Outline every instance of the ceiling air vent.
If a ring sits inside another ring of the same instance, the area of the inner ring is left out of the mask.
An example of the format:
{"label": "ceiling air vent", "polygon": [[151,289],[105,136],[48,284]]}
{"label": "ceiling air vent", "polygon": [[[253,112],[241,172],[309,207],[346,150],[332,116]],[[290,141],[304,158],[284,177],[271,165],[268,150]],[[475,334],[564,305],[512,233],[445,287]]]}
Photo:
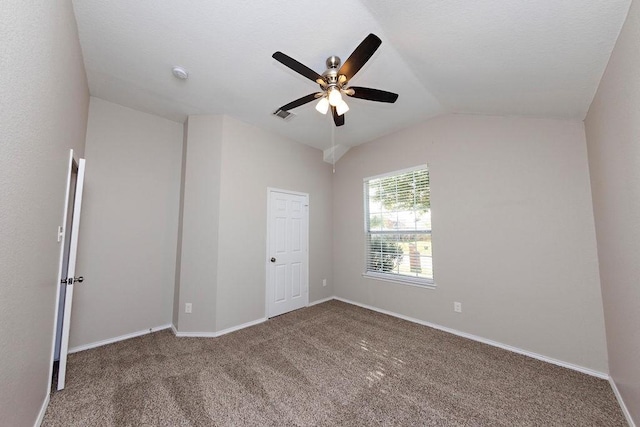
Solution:
{"label": "ceiling air vent", "polygon": [[279,109],[272,114],[284,120],[288,121],[292,119],[295,115],[295,114],[289,112],[284,110]]}

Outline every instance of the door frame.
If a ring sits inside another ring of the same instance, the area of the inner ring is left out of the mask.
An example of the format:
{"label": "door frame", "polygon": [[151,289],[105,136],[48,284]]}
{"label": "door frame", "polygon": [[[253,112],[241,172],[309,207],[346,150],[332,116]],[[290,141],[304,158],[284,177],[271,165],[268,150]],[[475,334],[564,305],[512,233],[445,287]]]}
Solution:
{"label": "door frame", "polygon": [[[58,226],[58,241],[60,245],[59,266],[55,284],[56,293],[54,313],[49,375],[47,385],[47,395],[49,394],[52,383],[52,379],[56,349],[58,321],[60,306],[61,287],[65,285],[65,303],[63,309],[64,317],[62,325],[62,333],[59,358],[59,364],[57,390],[64,388],[69,331],[70,327],[71,301],[73,294],[72,284],[63,284],[62,279],[67,277],[70,269],[75,270],[75,260],[72,254],[77,254],[77,245],[79,234],[79,220],[81,213],[81,207],[85,167],[86,162],[84,158],[75,159],[73,148],[70,151],[62,220],[62,226]],[[70,241],[69,252],[65,254],[68,237]],[[65,261],[65,255],[67,259],[67,271],[64,271]],[[74,172],[76,177],[73,183]],[[69,267],[73,263],[74,268]],[[74,184],[72,193],[72,183]]]}
{"label": "door frame", "polygon": [[270,284],[270,273],[269,269],[271,264],[270,260],[271,226],[270,221],[271,207],[271,194],[275,192],[305,197],[305,204],[306,226],[304,230],[307,246],[304,258],[306,265],[306,274],[305,307],[309,306],[309,290],[310,286],[309,275],[309,250],[310,244],[309,239],[310,219],[310,213],[309,193],[287,190],[271,187],[267,187],[267,203],[266,226],[266,241],[265,264],[265,319],[269,319],[269,298]]}
{"label": "door frame", "polygon": [[[86,162],[82,157],[78,162],[78,167],[77,178],[74,195],[73,210],[70,237],[69,255],[66,276],[70,282],[66,284],[64,312],[59,362],[57,391],[64,389],[66,377],[66,372],[70,331],[70,326],[73,297],[73,291],[75,284],[78,242],[84,183],[85,168]],[[81,284],[82,278],[79,282]]]}
{"label": "door frame", "polygon": [[60,244],[59,255],[59,264],[55,284],[56,293],[53,325],[53,329],[49,370],[47,385],[47,395],[49,394],[52,382],[53,369],[55,358],[57,329],[59,313],[60,297],[60,289],[64,263],[68,217],[70,213],[69,211],[71,186],[71,182],[75,168],[76,172],[80,163],[75,159],[73,149],[70,149],[68,164],[68,169],[66,179],[66,186],[62,216],[62,224],[58,229],[58,243]]}

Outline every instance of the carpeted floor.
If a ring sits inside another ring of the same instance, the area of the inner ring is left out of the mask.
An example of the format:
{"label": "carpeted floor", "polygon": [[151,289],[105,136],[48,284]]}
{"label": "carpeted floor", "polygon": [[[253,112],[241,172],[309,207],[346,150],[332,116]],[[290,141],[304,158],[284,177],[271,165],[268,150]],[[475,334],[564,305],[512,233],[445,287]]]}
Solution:
{"label": "carpeted floor", "polygon": [[217,338],[177,338],[168,330],[70,355],[66,390],[53,394],[43,426],[358,426],[626,426],[625,421],[608,382],[523,356],[337,301],[331,301],[272,319],[262,324]]}

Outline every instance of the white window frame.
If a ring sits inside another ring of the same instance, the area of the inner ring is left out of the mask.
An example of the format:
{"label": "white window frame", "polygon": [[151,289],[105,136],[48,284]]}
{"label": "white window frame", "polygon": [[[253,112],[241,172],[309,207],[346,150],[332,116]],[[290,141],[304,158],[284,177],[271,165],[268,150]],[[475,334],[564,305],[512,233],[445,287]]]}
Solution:
{"label": "white window frame", "polygon": [[[418,166],[369,177],[363,179],[364,218],[364,233],[365,237],[364,242],[364,271],[362,275],[366,278],[396,283],[430,289],[436,289],[435,279],[435,271],[433,274],[434,278],[427,278],[413,277],[396,273],[368,271],[368,259],[369,249],[368,244],[371,234],[432,234],[432,229],[427,232],[422,231],[417,233],[408,231],[375,233],[371,233],[369,223],[370,219],[369,204],[368,183],[372,180],[389,177],[426,169],[430,173],[428,164],[423,164]],[[433,247],[432,249],[432,260],[433,258]],[[429,183],[431,177],[429,173]]]}

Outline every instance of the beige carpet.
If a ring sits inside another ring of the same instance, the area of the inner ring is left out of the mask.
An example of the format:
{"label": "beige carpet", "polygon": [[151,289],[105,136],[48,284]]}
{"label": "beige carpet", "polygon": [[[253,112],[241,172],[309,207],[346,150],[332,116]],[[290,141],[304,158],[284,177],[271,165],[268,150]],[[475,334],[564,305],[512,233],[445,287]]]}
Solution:
{"label": "beige carpet", "polygon": [[43,426],[372,426],[625,426],[624,418],[607,381],[599,379],[432,329],[336,301],[331,301],[272,319],[262,324],[217,338],[177,338],[168,330],[70,355],[66,390],[53,394]]}

